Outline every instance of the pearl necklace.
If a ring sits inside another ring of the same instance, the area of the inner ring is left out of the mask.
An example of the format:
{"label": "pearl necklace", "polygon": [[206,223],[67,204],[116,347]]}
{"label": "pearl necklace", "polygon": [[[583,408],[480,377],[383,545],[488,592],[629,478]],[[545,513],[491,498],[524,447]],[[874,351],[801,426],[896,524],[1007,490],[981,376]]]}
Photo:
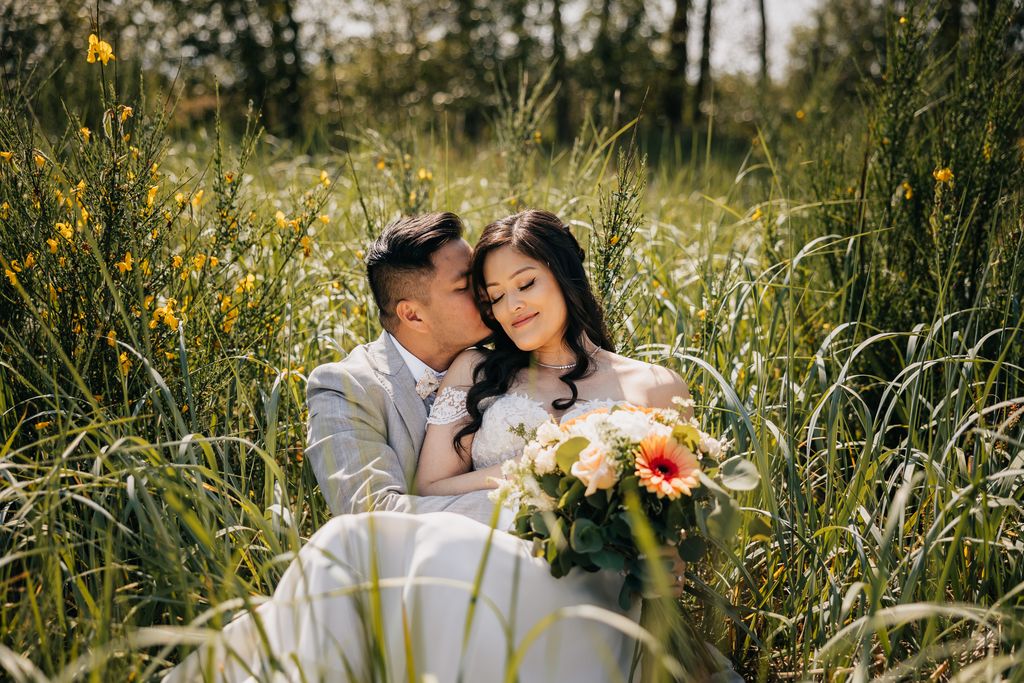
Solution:
{"label": "pearl necklace", "polygon": [[[535,364],[541,367],[558,370],[568,370],[577,366],[577,361],[566,365],[560,365],[548,364],[535,360]],[[601,347],[597,347],[587,355],[592,358],[599,351]]]}

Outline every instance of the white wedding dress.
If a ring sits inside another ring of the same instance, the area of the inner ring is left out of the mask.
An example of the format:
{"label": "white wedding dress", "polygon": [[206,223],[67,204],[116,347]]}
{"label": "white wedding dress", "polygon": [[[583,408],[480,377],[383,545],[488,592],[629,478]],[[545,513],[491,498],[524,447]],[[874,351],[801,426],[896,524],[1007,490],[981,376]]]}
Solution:
{"label": "white wedding dress", "polygon": [[[529,543],[502,531],[512,516],[506,513],[497,531],[461,515],[443,512],[418,515],[382,512],[335,517],[314,535],[285,573],[271,600],[228,625],[212,645],[204,646],[175,669],[167,681],[201,680],[203,666],[212,672],[207,681],[397,681],[478,682],[501,681],[580,683],[627,680],[635,642],[628,634],[639,618],[639,600],[628,614],[617,607],[622,576],[608,572],[588,573],[577,569],[562,579],[552,578],[546,561],[531,556]],[[482,427],[474,436],[471,457],[476,470],[493,465],[520,453],[524,444],[515,427],[535,428],[550,416],[541,403],[522,395],[508,394],[493,400],[484,412]],[[428,422],[447,423],[464,416],[465,393],[446,388],[432,407]],[[566,419],[614,401],[580,401],[562,417]]]}

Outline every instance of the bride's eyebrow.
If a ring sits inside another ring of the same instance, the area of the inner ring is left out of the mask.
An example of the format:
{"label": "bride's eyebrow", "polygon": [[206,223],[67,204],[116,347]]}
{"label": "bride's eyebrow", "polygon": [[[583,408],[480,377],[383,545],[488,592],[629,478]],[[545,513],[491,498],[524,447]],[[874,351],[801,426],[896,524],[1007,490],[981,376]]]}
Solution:
{"label": "bride's eyebrow", "polygon": [[[508,279],[511,279],[523,272],[530,270],[534,270],[536,267],[528,265],[521,268],[510,275]],[[486,283],[485,286],[489,287],[494,286],[498,286],[498,283]]]}

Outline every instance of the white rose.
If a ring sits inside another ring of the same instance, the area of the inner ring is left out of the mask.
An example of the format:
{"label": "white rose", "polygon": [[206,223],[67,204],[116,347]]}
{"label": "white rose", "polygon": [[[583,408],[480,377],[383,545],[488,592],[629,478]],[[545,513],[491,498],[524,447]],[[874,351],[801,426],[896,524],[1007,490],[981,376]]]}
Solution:
{"label": "white rose", "polygon": [[710,436],[706,436],[700,440],[699,449],[711,457],[718,458],[722,452],[722,444],[719,440]]}
{"label": "white rose", "polygon": [[592,495],[596,490],[613,488],[618,480],[618,473],[610,452],[604,444],[599,442],[593,442],[581,451],[579,458],[571,467],[571,473],[578,478],[587,486],[585,495]]}
{"label": "white rose", "polygon": [[541,444],[546,444],[560,440],[564,436],[557,424],[549,420],[544,422],[537,429],[536,438]]}
{"label": "white rose", "polygon": [[553,447],[540,450],[533,459],[534,471],[539,475],[547,474],[554,471],[556,464],[556,449]]}

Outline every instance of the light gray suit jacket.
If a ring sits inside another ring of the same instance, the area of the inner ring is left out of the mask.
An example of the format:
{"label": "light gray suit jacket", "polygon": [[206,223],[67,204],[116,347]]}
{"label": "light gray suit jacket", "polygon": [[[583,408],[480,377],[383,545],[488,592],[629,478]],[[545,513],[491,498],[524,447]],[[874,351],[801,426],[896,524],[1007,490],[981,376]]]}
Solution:
{"label": "light gray suit jacket", "polygon": [[413,377],[389,334],[383,333],[377,340],[356,348],[342,361],[320,365],[308,377],[307,394],[309,417],[306,455],[333,515],[374,510],[421,512],[445,511],[456,512],[489,524],[494,505],[487,498],[487,491],[476,491],[459,496],[411,496],[419,452],[424,439],[428,411],[426,402],[417,395]]}

